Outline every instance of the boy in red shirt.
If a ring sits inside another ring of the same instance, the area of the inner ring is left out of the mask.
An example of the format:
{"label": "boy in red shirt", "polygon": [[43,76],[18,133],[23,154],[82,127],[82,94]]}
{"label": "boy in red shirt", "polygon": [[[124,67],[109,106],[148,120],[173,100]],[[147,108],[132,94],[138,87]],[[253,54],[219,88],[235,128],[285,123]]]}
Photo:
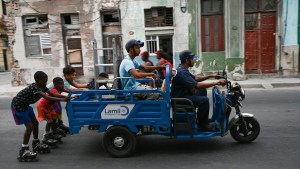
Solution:
{"label": "boy in red shirt", "polygon": [[[40,121],[44,120],[47,121],[46,127],[45,128],[45,132],[44,136],[43,141],[46,144],[54,144],[58,141],[54,141],[56,140],[60,141],[61,137],[63,136],[59,134],[55,134],[58,129],[57,130],[57,125],[56,123],[60,114],[62,113],[62,109],[61,106],[60,101],[53,101],[42,98],[38,103],[37,109],[38,113],[38,120]],[[68,92],[68,91],[64,89],[64,82],[62,78],[58,77],[57,77],[53,79],[53,81],[54,87],[50,91],[56,94],[60,94],[63,92]],[[50,133],[50,130],[52,130],[52,133]]]}

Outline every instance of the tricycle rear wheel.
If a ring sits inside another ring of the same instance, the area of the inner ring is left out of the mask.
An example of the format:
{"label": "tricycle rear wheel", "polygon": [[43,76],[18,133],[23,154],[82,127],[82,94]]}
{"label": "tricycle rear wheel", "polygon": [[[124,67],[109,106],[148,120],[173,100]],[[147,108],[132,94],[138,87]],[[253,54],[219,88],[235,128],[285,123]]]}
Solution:
{"label": "tricycle rear wheel", "polygon": [[258,136],[260,132],[260,126],[257,120],[253,117],[244,117],[245,122],[248,130],[248,132],[246,131],[241,119],[239,119],[239,121],[231,127],[230,132],[231,136],[237,141],[241,143],[249,143],[255,140]]}
{"label": "tricycle rear wheel", "polygon": [[136,138],[133,134],[128,128],[121,126],[112,126],[114,127],[110,127],[105,133],[103,137],[103,147],[106,151],[109,154],[113,157],[119,157],[117,158],[126,157],[132,155],[136,147]]}

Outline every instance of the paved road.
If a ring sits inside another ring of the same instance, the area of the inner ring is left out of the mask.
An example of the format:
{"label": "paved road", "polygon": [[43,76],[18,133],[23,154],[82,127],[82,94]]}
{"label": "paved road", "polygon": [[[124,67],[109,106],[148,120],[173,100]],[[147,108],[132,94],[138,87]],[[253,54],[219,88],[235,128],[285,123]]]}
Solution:
{"label": "paved road", "polygon": [[[218,137],[207,140],[171,140],[165,137],[159,136],[146,136],[138,137],[138,143],[135,155],[133,157],[120,159],[112,158],[106,154],[101,146],[102,140],[102,134],[98,134],[94,131],[90,131],[85,128],[77,135],[69,135],[63,139],[64,143],[50,153],[45,155],[39,155],[40,161],[36,163],[19,163],[16,159],[17,154],[24,128],[20,126],[15,126],[9,109],[10,98],[1,98],[0,103],[0,148],[1,152],[0,159],[0,169],[33,168],[42,169],[65,168],[80,169],[84,168],[119,169],[147,169],[160,168],[164,169],[197,168],[226,168],[237,169],[268,168],[272,169],[293,168],[300,168],[300,162],[299,158],[300,150],[300,111],[299,113],[300,106],[299,102],[300,88],[268,89],[251,89],[246,91],[247,96],[244,102],[244,112],[253,113],[259,121],[261,125],[261,133],[257,140],[250,144],[238,144],[228,135],[222,138]],[[41,135],[45,124],[41,123],[40,127]]]}

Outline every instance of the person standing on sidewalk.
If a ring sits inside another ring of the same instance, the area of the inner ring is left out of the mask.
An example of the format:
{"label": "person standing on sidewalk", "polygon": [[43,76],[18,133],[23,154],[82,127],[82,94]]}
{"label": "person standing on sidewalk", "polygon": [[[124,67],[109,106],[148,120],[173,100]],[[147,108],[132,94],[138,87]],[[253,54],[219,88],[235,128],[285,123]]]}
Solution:
{"label": "person standing on sidewalk", "polygon": [[[69,101],[70,97],[57,94],[50,91],[46,86],[48,78],[47,74],[41,71],[37,71],[34,75],[35,83],[33,83],[19,92],[12,100],[11,104],[11,108],[12,112],[16,125],[20,125],[24,124],[26,128],[23,138],[22,146],[20,150],[18,159],[21,161],[31,159],[36,159],[37,155],[35,152],[42,151],[47,151],[48,147],[47,145],[41,144],[38,138],[39,127],[39,123],[37,120],[32,107],[29,105],[35,103],[42,97],[49,100],[58,101]],[[33,138],[32,145],[34,152],[30,151],[28,143],[30,139],[31,133],[33,133]],[[49,95],[45,94],[48,93]]]}

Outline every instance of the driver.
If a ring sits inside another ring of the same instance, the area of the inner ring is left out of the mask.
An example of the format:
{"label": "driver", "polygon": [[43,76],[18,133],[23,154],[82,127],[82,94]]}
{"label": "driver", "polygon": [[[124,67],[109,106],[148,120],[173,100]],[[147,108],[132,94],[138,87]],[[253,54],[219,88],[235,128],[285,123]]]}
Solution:
{"label": "driver", "polygon": [[[122,61],[120,65],[119,70],[120,77],[135,77],[132,79],[121,79],[122,88],[125,90],[147,90],[152,89],[152,87],[147,85],[143,85],[136,81],[135,79],[150,77],[154,79],[158,79],[158,76],[154,73],[152,73],[154,70],[159,69],[163,69],[165,68],[164,64],[163,66],[147,66],[141,65],[135,60],[133,59],[140,54],[140,47],[144,47],[144,42],[139,41],[139,40],[132,39],[127,42],[125,46],[126,50],[128,53]],[[157,94],[159,93],[139,93],[135,95],[144,99],[157,99],[159,95]],[[138,71],[137,69],[141,70],[143,71]],[[151,73],[147,73],[147,72],[151,72]]]}
{"label": "driver", "polygon": [[208,88],[217,85],[225,85],[226,83],[224,79],[220,79],[217,81],[207,82],[203,82],[209,78],[218,78],[220,75],[213,74],[206,76],[200,77],[196,77],[189,72],[188,68],[193,67],[196,59],[197,59],[197,55],[194,54],[188,50],[183,50],[185,51],[180,52],[179,56],[181,61],[181,63],[177,69],[177,74],[173,78],[171,89],[171,98],[186,98],[191,100],[196,108],[198,108],[197,113],[197,120],[199,129],[204,130],[213,130],[216,124],[212,123],[209,123],[208,119],[209,113],[209,98],[207,97],[206,88]]}

